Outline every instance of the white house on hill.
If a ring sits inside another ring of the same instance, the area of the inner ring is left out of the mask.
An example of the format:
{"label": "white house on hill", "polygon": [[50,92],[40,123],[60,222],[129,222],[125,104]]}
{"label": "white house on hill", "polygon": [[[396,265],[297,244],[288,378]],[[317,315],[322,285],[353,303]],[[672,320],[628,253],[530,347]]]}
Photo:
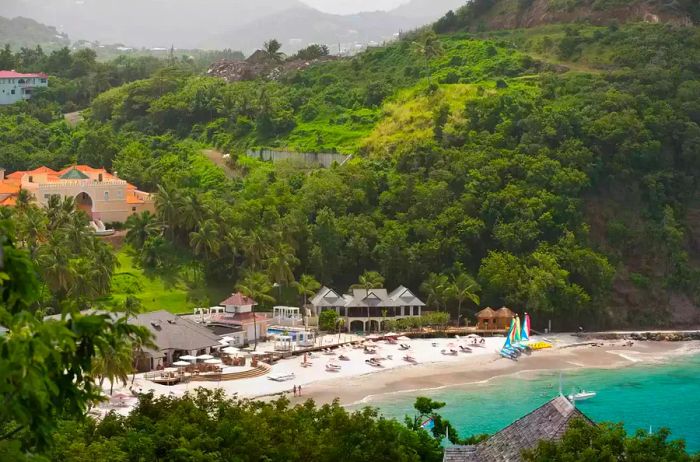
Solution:
{"label": "white house on hill", "polygon": [[13,71],[0,71],[0,105],[4,105],[13,104],[19,101],[30,99],[35,88],[48,87],[48,76],[42,73],[30,74],[20,73]]}

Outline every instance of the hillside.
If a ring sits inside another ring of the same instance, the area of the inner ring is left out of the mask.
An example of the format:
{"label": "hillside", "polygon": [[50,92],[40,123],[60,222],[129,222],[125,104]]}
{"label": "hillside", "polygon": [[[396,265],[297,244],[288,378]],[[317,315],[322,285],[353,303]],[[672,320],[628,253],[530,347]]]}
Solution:
{"label": "hillside", "polygon": [[[153,76],[104,91],[96,97],[75,130],[28,119],[19,128],[12,114],[0,119],[4,125],[0,163],[20,170],[43,164],[58,167],[69,160],[104,165],[143,189],[160,192],[159,225],[146,227],[134,243],[135,261],[144,266],[144,274],[172,274],[186,255],[193,279],[231,288],[244,277],[286,285],[306,274],[331,287],[348,287],[366,270],[380,271],[389,287],[403,284],[429,298],[432,309],[446,309],[456,316],[457,304],[444,282],[463,274],[476,280],[482,306],[505,304],[534,313],[539,320],[552,319],[557,327],[697,326],[700,322],[700,105],[700,28],[625,22],[611,25],[553,24],[525,29],[436,34],[426,29],[389,45],[368,50],[352,58],[322,62],[267,78],[233,83],[187,72],[182,67],[159,70]],[[246,149],[259,147],[354,154],[349,162],[328,169],[314,170],[294,162],[267,165],[242,155]],[[228,176],[201,153],[211,146],[232,154]],[[470,314],[477,308],[469,302],[461,308]]]}
{"label": "hillside", "polygon": [[670,2],[662,0],[475,0],[453,12],[450,12],[435,24],[435,29],[439,32],[462,30],[481,31],[485,30],[527,28],[551,24],[587,23],[597,25],[605,25],[632,22],[662,23],[683,26],[700,23],[700,4],[693,0],[681,0]]}
{"label": "hillside", "polygon": [[17,17],[10,19],[4,17],[0,17],[0,45],[8,44],[14,49],[18,49],[22,47],[28,47],[33,48],[37,45],[41,45],[48,48],[64,46],[70,43],[68,36],[57,31],[55,27],[46,26],[31,19],[21,17]]}

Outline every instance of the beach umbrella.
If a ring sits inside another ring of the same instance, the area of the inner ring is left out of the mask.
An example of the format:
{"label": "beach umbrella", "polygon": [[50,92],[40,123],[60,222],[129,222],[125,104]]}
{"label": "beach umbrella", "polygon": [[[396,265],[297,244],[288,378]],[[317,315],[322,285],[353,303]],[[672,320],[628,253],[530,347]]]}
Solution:
{"label": "beach umbrella", "polygon": [[223,362],[219,359],[213,358],[212,359],[208,359],[203,362],[206,364],[220,364]]}
{"label": "beach umbrella", "polygon": [[182,367],[190,365],[191,363],[187,361],[177,361],[173,363],[173,366],[180,367]]}
{"label": "beach umbrella", "polygon": [[236,349],[238,348],[230,347],[225,347],[227,348],[223,348],[222,351],[223,352],[227,354],[237,354],[240,350]]}
{"label": "beach umbrella", "polygon": [[404,341],[410,341],[411,339],[409,337],[405,336],[401,336],[397,338],[397,340]]}
{"label": "beach umbrella", "polygon": [[179,357],[180,360],[189,361],[194,361],[198,358],[192,355],[186,355],[184,356]]}
{"label": "beach umbrella", "polygon": [[208,354],[204,354],[196,357],[197,360],[207,360],[215,358],[212,355]]}

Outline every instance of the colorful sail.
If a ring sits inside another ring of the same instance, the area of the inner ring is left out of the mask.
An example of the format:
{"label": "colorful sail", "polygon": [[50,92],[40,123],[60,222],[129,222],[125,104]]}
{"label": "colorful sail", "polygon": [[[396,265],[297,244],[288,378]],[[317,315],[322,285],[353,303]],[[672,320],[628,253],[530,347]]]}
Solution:
{"label": "colorful sail", "polygon": [[522,325],[522,331],[521,335],[523,341],[529,341],[530,331],[530,318],[528,312],[524,313],[524,317]]}
{"label": "colorful sail", "polygon": [[518,343],[522,342],[521,327],[520,319],[517,315],[514,319],[514,343]]}
{"label": "colorful sail", "polygon": [[515,321],[514,318],[511,322],[511,325],[508,332],[506,336],[506,340],[504,344],[503,349],[508,349],[512,348],[512,345],[515,325]]}
{"label": "colorful sail", "polygon": [[433,418],[428,418],[428,419],[423,422],[422,421],[421,428],[428,430],[432,430],[434,427],[434,422]]}

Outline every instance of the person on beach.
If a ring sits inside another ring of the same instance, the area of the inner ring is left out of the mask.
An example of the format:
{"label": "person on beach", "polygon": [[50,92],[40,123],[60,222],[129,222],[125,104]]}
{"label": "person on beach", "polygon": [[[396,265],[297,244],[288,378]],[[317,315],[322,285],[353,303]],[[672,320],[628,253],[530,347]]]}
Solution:
{"label": "person on beach", "polygon": [[297,390],[298,396],[301,396],[301,386],[298,386]]}
{"label": "person on beach", "polygon": [[293,390],[293,396],[296,397],[297,395],[297,387],[298,386],[294,385]]}

